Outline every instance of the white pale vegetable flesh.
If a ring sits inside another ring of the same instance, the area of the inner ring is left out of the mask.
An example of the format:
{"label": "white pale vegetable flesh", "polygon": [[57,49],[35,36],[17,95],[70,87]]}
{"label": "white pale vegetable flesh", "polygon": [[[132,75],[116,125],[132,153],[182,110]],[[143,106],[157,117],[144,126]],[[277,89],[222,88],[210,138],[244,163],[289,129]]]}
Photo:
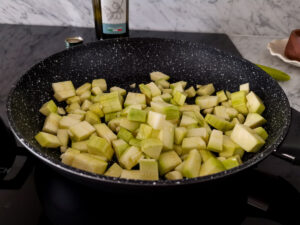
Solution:
{"label": "white pale vegetable flesh", "polygon": [[105,79],[100,78],[82,84],[75,88],[71,80],[53,83],[54,99],[50,99],[40,107],[39,112],[45,116],[45,121],[41,130],[35,137],[38,144],[45,148],[56,149],[61,152],[61,160],[66,165],[93,173],[125,179],[135,179],[155,181],[161,179],[176,180],[185,178],[189,179],[229,170],[242,164],[243,156],[249,152],[255,153],[263,147],[268,137],[267,129],[263,128],[266,122],[263,113],[266,108],[262,100],[251,88],[250,83],[241,84],[238,90],[217,90],[212,83],[197,85],[191,85],[182,80],[173,82],[170,76],[157,71],[150,73],[149,83],[136,84],[140,92],[136,92],[126,84],[120,87],[107,83]]}

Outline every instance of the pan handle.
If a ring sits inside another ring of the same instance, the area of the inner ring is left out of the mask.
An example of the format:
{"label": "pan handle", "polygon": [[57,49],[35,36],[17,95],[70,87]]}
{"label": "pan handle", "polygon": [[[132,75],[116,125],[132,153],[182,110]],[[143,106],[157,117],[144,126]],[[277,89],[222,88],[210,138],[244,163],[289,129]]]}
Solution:
{"label": "pan handle", "polygon": [[[21,188],[29,174],[32,170],[33,166],[33,158],[29,155],[25,149],[17,146],[16,142],[12,133],[5,125],[1,117],[0,119],[0,134],[3,139],[6,143],[2,143],[5,147],[1,149],[0,154],[0,189],[17,189]],[[17,156],[25,157],[25,161],[22,165],[20,170],[16,171],[17,167],[16,165],[16,160]]]}
{"label": "pan handle", "polygon": [[292,112],[291,123],[288,133],[286,137],[278,149],[274,151],[273,155],[288,161],[296,165],[300,165],[300,116],[300,112],[292,108],[291,109]]}

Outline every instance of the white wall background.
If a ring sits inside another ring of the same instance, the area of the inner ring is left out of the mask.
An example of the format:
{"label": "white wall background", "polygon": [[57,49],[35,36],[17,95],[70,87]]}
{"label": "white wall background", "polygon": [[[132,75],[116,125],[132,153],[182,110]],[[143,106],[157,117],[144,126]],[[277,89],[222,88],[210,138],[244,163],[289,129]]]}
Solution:
{"label": "white wall background", "polygon": [[[130,4],[130,29],[162,30],[205,32],[224,32],[228,34],[248,35],[287,36],[292,29],[300,28],[300,0],[129,0]],[[19,24],[35,24],[44,25],[93,27],[93,16],[91,0],[0,0],[0,23]]]}

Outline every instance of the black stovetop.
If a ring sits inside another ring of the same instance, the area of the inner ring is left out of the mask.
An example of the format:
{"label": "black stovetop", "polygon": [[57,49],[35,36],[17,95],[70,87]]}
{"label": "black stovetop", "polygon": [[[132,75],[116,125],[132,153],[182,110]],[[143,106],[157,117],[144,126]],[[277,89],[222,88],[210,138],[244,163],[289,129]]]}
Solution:
{"label": "black stovetop", "polygon": [[[1,147],[0,162],[0,169],[10,163],[2,157],[12,154],[10,149],[14,148],[18,155],[11,170],[5,177],[0,175],[0,182],[0,224],[10,225],[21,224],[75,224],[85,224],[86,220],[81,218],[86,218],[92,215],[99,218],[99,223],[111,213],[115,216],[110,218],[116,222],[119,218],[137,220],[136,214],[145,215],[145,223],[154,218],[159,222],[158,216],[163,215],[169,219],[179,217],[208,219],[213,225],[214,218],[209,219],[207,213],[202,209],[205,203],[206,193],[186,193],[181,196],[173,196],[169,199],[165,196],[151,196],[152,201],[159,202],[157,208],[144,209],[138,209],[142,201],[150,201],[148,197],[138,199],[132,196],[130,205],[127,201],[129,197],[117,196],[110,194],[104,195],[94,190],[88,189],[63,177],[37,161],[27,154],[26,150],[19,148],[15,149],[12,143],[11,147]],[[263,224],[267,225],[274,224],[297,224],[297,219],[291,206],[293,202],[299,205],[300,177],[299,167],[282,160],[271,155],[248,173],[249,187],[241,191],[237,183],[232,183],[232,189],[236,189],[233,196],[225,197],[229,191],[224,187],[220,187],[220,192],[214,194],[211,201],[218,205],[210,204],[215,219],[223,213],[227,215],[220,219],[226,224]],[[56,27],[40,26],[7,25],[2,24],[0,28],[0,72],[1,76],[0,87],[0,115],[6,123],[5,101],[12,84],[29,68],[42,59],[65,48],[64,38],[79,35],[83,37],[86,42],[95,41],[93,28]],[[224,34],[192,33],[141,31],[131,31],[130,37],[154,37],[180,39],[199,41],[236,55],[241,56],[229,38]],[[1,131],[1,137],[6,137],[7,131]],[[91,205],[99,201],[99,206],[91,207]],[[103,204],[107,210],[103,211]],[[13,178],[20,172],[16,179]],[[10,140],[8,137],[2,140]],[[14,157],[10,157],[11,162]]]}

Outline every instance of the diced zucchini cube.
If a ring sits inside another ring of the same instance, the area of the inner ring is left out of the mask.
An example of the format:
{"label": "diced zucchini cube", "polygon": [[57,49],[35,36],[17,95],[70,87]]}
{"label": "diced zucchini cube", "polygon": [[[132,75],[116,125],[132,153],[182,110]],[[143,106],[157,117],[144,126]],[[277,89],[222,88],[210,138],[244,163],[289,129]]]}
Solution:
{"label": "diced zucchini cube", "polygon": [[60,115],[65,115],[66,113],[67,112],[63,109],[65,108],[59,107],[57,107],[57,113]]}
{"label": "diced zucchini cube", "polygon": [[100,103],[95,103],[91,105],[90,105],[88,110],[92,111],[93,112],[100,117],[100,118],[104,116],[104,114],[102,110],[102,107]]}
{"label": "diced zucchini cube", "polygon": [[195,111],[199,112],[200,110],[200,106],[198,105],[182,105],[184,106],[180,106],[179,109],[180,112],[184,112],[188,111],[190,112]]}
{"label": "diced zucchini cube", "polygon": [[218,96],[218,100],[219,104],[221,102],[227,101],[228,98],[227,97],[224,91],[225,90],[220,90],[222,91],[218,91],[216,94],[217,98]]}
{"label": "diced zucchini cube", "polygon": [[222,152],[223,150],[223,135],[222,131],[213,129],[208,142],[207,149],[214,152]]}
{"label": "diced zucchini cube", "polygon": [[93,87],[91,90],[92,94],[97,95],[101,95],[103,93],[100,87],[96,86],[97,87]]}
{"label": "diced zucchini cube", "polygon": [[266,121],[260,114],[256,113],[249,113],[246,118],[245,123],[244,121],[244,125],[249,127],[251,128],[255,128],[260,126],[266,123]]}
{"label": "diced zucchini cube", "polygon": [[85,111],[87,111],[89,108],[93,103],[87,99],[85,100],[84,100],[81,106],[81,109]]}
{"label": "diced zucchini cube", "polygon": [[190,98],[195,97],[196,93],[196,92],[193,86],[189,87],[189,88],[185,90],[185,94],[186,93],[188,98]]}
{"label": "diced zucchini cube", "polygon": [[244,152],[244,150],[238,145],[231,140],[231,138],[225,135],[223,137],[223,152],[222,150],[219,154],[219,156],[227,158],[232,156],[235,155],[240,154],[238,155],[243,156]]}
{"label": "diced zucchini cube", "polygon": [[199,150],[199,152],[201,156],[202,161],[205,162],[206,162],[209,158],[214,157],[216,156],[211,152],[207,150]]}
{"label": "diced zucchini cube", "polygon": [[174,169],[176,167],[182,162],[180,158],[175,151],[169,151],[161,154],[158,161],[159,167],[159,171],[160,175],[163,175]]}
{"label": "diced zucchini cube", "polygon": [[245,116],[243,114],[239,113],[237,116],[237,118],[242,125],[245,121]]}
{"label": "diced zucchini cube", "polygon": [[121,156],[124,152],[129,146],[123,139],[116,139],[118,140],[113,140],[112,143],[113,148],[116,154],[118,160],[119,160]]}
{"label": "diced zucchini cube", "polygon": [[207,131],[208,130],[203,127],[200,128],[196,128],[188,129],[187,132],[186,137],[200,137],[206,142],[208,141],[209,135]]}
{"label": "diced zucchini cube", "polygon": [[155,81],[155,84],[159,87],[160,86],[164,89],[165,88],[169,88],[170,87],[170,83],[164,79],[159,79]]}
{"label": "diced zucchini cube", "polygon": [[142,152],[143,152],[150,157],[156,159],[158,159],[162,150],[163,146],[163,143],[158,139],[150,138],[141,141],[141,148]]}
{"label": "diced zucchini cube", "polygon": [[268,138],[268,134],[266,130],[265,129],[261,127],[258,127],[252,130],[256,131],[254,132],[257,133],[262,139],[266,140]]}
{"label": "diced zucchini cube", "polygon": [[139,161],[142,156],[142,152],[137,147],[133,146],[130,147],[124,151],[119,160],[121,166],[126,169],[129,170],[134,167],[134,166],[138,164]]}
{"label": "diced zucchini cube", "polygon": [[79,96],[74,96],[72,97],[71,97],[67,99],[66,98],[66,103],[69,105],[73,103],[77,103],[75,102],[80,103],[81,101]]}
{"label": "diced zucchini cube", "polygon": [[151,108],[156,112],[161,113],[165,115],[166,115],[166,120],[180,119],[180,113],[178,107],[171,104],[169,104],[163,101],[161,102],[155,102],[153,101],[149,104],[151,104]]}
{"label": "diced zucchini cube", "polygon": [[183,151],[182,153],[183,155],[187,153],[191,150],[194,149],[198,149],[198,150],[202,149],[206,149],[206,144],[204,140],[200,137],[186,137],[188,138],[184,138],[182,142],[182,147]]}
{"label": "diced zucchini cube", "polygon": [[70,132],[72,133],[74,138],[76,141],[80,141],[88,138],[95,130],[95,128],[87,122],[85,120],[74,125],[69,128]]}
{"label": "diced zucchini cube", "polygon": [[85,121],[86,121],[92,125],[96,124],[101,123],[99,116],[95,114],[95,113],[91,111],[87,111],[86,115],[85,116]]}
{"label": "diced zucchini cube", "polygon": [[163,126],[160,132],[159,137],[159,138],[163,144],[163,150],[168,151],[173,149],[174,141],[174,135],[175,129],[174,125],[167,121],[164,121],[163,124]]}
{"label": "diced zucchini cube", "polygon": [[170,102],[171,98],[172,100],[172,95],[168,93],[165,93],[161,95],[161,98],[166,102]]}
{"label": "diced zucchini cube", "polygon": [[170,88],[166,89],[163,89],[162,92],[163,94],[168,93],[168,94],[172,94],[173,90]]}
{"label": "diced zucchini cube", "polygon": [[249,112],[254,113],[262,114],[265,109],[265,107],[261,99],[252,91],[246,96],[247,102],[247,107],[248,105]]}
{"label": "diced zucchini cube", "polygon": [[235,156],[230,157],[222,161],[222,163],[226,169],[227,170],[228,170],[235,167],[239,166],[242,162],[239,155],[235,155]]}
{"label": "diced zucchini cube", "polygon": [[113,92],[111,93],[106,93],[100,96],[100,104],[101,104],[103,108],[102,109],[105,114],[108,113],[110,113],[120,111],[122,110],[122,105],[120,96],[118,92]]}
{"label": "diced zucchini cube", "polygon": [[182,171],[182,175],[185,177],[190,178],[194,178],[199,176],[199,172],[201,164],[201,157],[198,150],[194,149],[190,151],[185,161],[184,162]]}
{"label": "diced zucchini cube", "polygon": [[167,75],[161,72],[157,71],[153,72],[151,72],[150,75],[150,79],[153,81],[159,80],[160,79],[169,80],[170,76]]}
{"label": "diced zucchini cube", "polygon": [[72,163],[72,167],[73,167],[86,171],[98,174],[103,174],[105,171],[107,167],[107,162],[104,161],[98,158],[92,156],[88,154],[76,154]]}
{"label": "diced zucchini cube", "polygon": [[227,91],[225,92],[228,99],[231,100],[231,92]]}
{"label": "diced zucchini cube", "polygon": [[87,144],[89,153],[102,156],[109,160],[112,158],[114,152],[112,148],[110,143],[105,139],[97,136],[94,136],[89,139]]}
{"label": "diced zucchini cube", "polygon": [[81,96],[84,92],[89,91],[91,90],[91,86],[93,86],[89,83],[86,83],[82,85],[76,89],[76,95]]}
{"label": "diced zucchini cube", "polygon": [[95,124],[94,126],[98,135],[103,138],[104,138],[110,143],[112,141],[117,139],[117,137],[110,129],[105,123],[100,123],[102,124]]}
{"label": "diced zucchini cube", "polygon": [[231,122],[227,121],[224,119],[217,116],[211,114],[207,114],[205,118],[205,121],[210,125],[219,130],[224,131],[230,130],[233,129],[233,125],[234,126]]}
{"label": "diced zucchini cube", "polygon": [[120,177],[123,170],[117,163],[114,163],[104,174],[104,175],[114,177]]}
{"label": "diced zucchini cube", "polygon": [[216,96],[200,96],[195,99],[195,104],[200,106],[201,109],[206,109],[214,107],[218,105],[218,97]]}
{"label": "diced zucchini cube", "polygon": [[147,86],[145,84],[141,84],[140,83],[139,88],[142,94],[143,93],[147,98],[151,99],[152,98],[151,89]]}
{"label": "diced zucchini cube", "polygon": [[197,90],[197,94],[201,96],[205,96],[208,95],[208,96],[214,93],[215,91],[214,85],[211,82],[210,84],[204,85],[203,85]]}
{"label": "diced zucchini cube", "polygon": [[82,114],[77,114],[71,113],[66,116],[69,117],[70,117],[77,120],[82,121],[85,117],[85,113],[84,115]]}
{"label": "diced zucchini cube", "polygon": [[72,145],[71,145],[73,149],[76,149],[80,151],[81,152],[88,152],[88,145],[87,147],[88,140],[84,140],[86,141],[72,142]]}
{"label": "diced zucchini cube", "polygon": [[197,119],[189,116],[185,114],[183,114],[181,119],[180,126],[181,127],[188,127],[192,125],[197,125],[198,123]]}
{"label": "diced zucchini cube", "polygon": [[138,170],[129,170],[123,169],[121,174],[120,178],[131,179],[136,180],[141,179],[140,171]]}
{"label": "diced zucchini cube", "polygon": [[59,114],[54,113],[50,113],[47,117],[44,123],[42,131],[43,130],[45,132],[49,133],[56,134],[59,126],[59,121],[61,120],[61,116],[57,115]]}
{"label": "diced zucchini cube", "polygon": [[40,109],[39,112],[46,116],[47,116],[51,113],[56,113],[57,111],[57,107],[54,101],[52,100],[49,101],[44,104],[43,105]]}
{"label": "diced zucchini cube", "polygon": [[237,117],[238,113],[239,114],[237,110],[231,107],[226,107],[226,112],[230,118],[231,119],[235,117]]}
{"label": "diced zucchini cube", "polygon": [[66,108],[65,108],[68,113],[73,113],[75,110],[80,109],[81,109],[80,104],[78,102],[74,102],[74,103],[69,104],[71,105],[66,106]]}
{"label": "diced zucchini cube", "polygon": [[141,179],[146,180],[158,180],[159,178],[158,164],[156,160],[154,159],[141,159],[139,162],[139,167],[140,171]]}
{"label": "diced zucchini cube", "polygon": [[142,122],[146,122],[147,114],[145,111],[139,109],[131,108],[128,113],[127,115],[127,119],[131,121]]}
{"label": "diced zucchini cube", "polygon": [[96,79],[92,81],[92,85],[93,89],[95,87],[99,87],[103,92],[107,91],[107,84],[105,79]]}
{"label": "diced zucchini cube", "polygon": [[59,140],[56,135],[46,133],[44,132],[39,132],[35,137],[36,141],[43,147],[48,148],[56,148],[60,146],[61,146],[61,144]]}
{"label": "diced zucchini cube", "polygon": [[242,91],[244,91],[247,95],[249,93],[250,89],[249,83],[245,83],[245,84],[240,85],[239,90]]}
{"label": "diced zucchini cube", "polygon": [[224,119],[228,121],[230,120],[230,117],[227,112],[227,108],[224,106],[218,106],[214,107],[214,115],[216,115],[216,116]]}
{"label": "diced zucchini cube", "polygon": [[134,137],[131,132],[126,129],[122,127],[121,127],[117,135],[117,137],[127,142],[128,144],[129,142],[133,137],[134,139]]}
{"label": "diced zucchini cube", "polygon": [[184,105],[186,98],[187,97],[185,93],[180,92],[176,90],[173,92],[173,98],[177,105],[181,106]]}
{"label": "diced zucchini cube", "polygon": [[69,139],[68,130],[66,129],[58,129],[57,132],[57,136],[62,146],[67,146],[68,144]]}
{"label": "diced zucchini cube", "polygon": [[248,113],[247,102],[246,96],[246,92],[242,91],[238,91],[238,92],[231,93],[231,97],[232,107],[239,111],[241,113],[245,115]]}
{"label": "diced zucchini cube", "polygon": [[199,176],[204,176],[220,172],[224,171],[226,169],[223,165],[221,161],[220,161],[216,158],[215,157],[211,157],[201,165]]}
{"label": "diced zucchini cube", "polygon": [[160,95],[161,95],[161,91],[154,82],[151,82],[145,85],[150,89],[151,93],[151,96],[154,97]]}
{"label": "diced zucchini cube", "polygon": [[142,140],[146,139],[151,137],[152,130],[152,126],[151,128],[150,126],[145,124],[141,124],[138,132],[136,136],[137,139]]}
{"label": "diced zucchini cube", "polygon": [[110,92],[117,92],[122,96],[126,95],[126,93],[127,93],[125,89],[115,86],[110,88]]}
{"label": "diced zucchini cube", "polygon": [[205,109],[201,112],[206,115],[207,114],[212,114],[214,110],[214,108],[208,108],[210,109]]}
{"label": "diced zucchini cube", "polygon": [[180,145],[182,144],[182,140],[183,140],[187,133],[187,129],[184,127],[176,127],[174,133],[174,137],[175,135],[174,140],[176,145]]}
{"label": "diced zucchini cube", "polygon": [[172,172],[167,172],[169,173],[165,174],[165,178],[168,180],[178,180],[183,178],[182,174],[178,171],[170,171]]}
{"label": "diced zucchini cube", "polygon": [[265,141],[250,128],[247,126],[240,124],[236,124],[230,137],[233,141],[243,148],[245,151],[250,152],[257,152],[265,143]]}
{"label": "diced zucchini cube", "polygon": [[163,123],[166,119],[166,115],[152,111],[149,111],[148,116],[147,123],[154,129],[158,129],[162,128],[162,125]]}
{"label": "diced zucchini cube", "polygon": [[130,121],[126,118],[122,117],[120,121],[120,127],[122,127],[132,132],[136,131],[139,128],[140,124],[139,122],[131,121]]}
{"label": "diced zucchini cube", "polygon": [[129,145],[139,147],[140,149],[141,145],[141,140],[134,138],[132,138],[131,140],[130,138]]}
{"label": "diced zucchini cube", "polygon": [[80,151],[76,149],[68,148],[61,156],[62,163],[66,164],[67,165],[71,166],[74,159],[77,154],[80,154]]}
{"label": "diced zucchini cube", "polygon": [[144,94],[129,92],[128,93],[125,100],[124,105],[126,107],[132,105],[146,105],[146,96]]}
{"label": "diced zucchini cube", "polygon": [[52,83],[52,87],[54,91],[54,96],[57,100],[59,102],[63,101],[71,97],[75,96],[75,89],[73,85],[72,81],[66,81],[62,82]]}

